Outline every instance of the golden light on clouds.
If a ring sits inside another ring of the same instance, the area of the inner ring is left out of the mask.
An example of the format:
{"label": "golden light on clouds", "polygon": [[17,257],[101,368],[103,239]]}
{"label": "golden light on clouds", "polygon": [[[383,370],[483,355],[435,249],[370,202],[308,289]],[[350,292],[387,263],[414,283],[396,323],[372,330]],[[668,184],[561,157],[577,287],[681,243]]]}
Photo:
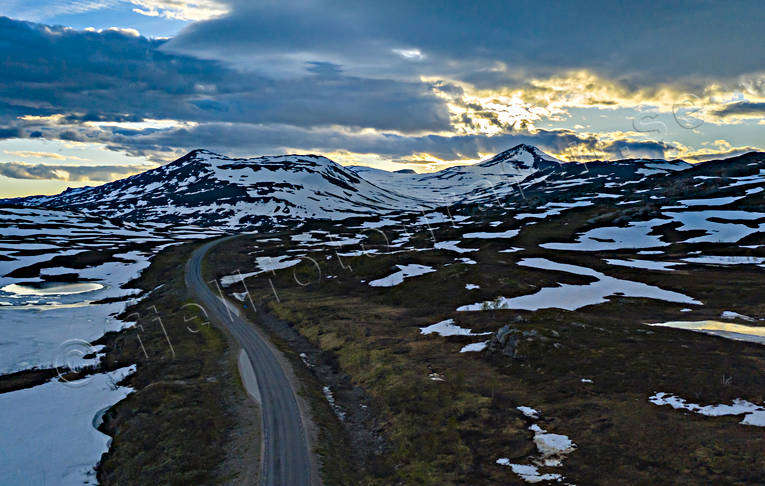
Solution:
{"label": "golden light on clouds", "polygon": [[412,155],[407,165],[415,166],[417,167],[410,167],[418,172],[435,172],[447,168],[460,165],[471,165],[479,162],[494,155],[493,153],[479,153],[479,158],[475,159],[465,158],[461,158],[450,160],[446,160],[426,152],[419,152]]}
{"label": "golden light on clouds", "polygon": [[113,127],[134,130],[159,129],[157,130],[185,127],[195,127],[200,124],[196,122],[181,121],[169,119],[151,119],[147,118],[139,122],[123,122],[111,121],[107,122],[101,121],[88,121],[84,122],[85,126],[101,128],[102,127]]}
{"label": "golden light on clouds", "polygon": [[410,155],[404,160],[391,160],[382,158],[376,154],[370,154],[356,153],[344,150],[325,153],[325,156],[338,163],[345,166],[366,166],[391,171],[410,169],[418,173],[435,172],[449,167],[476,164],[497,154],[479,152],[479,158],[462,158],[458,153],[455,159],[447,160],[426,152],[418,152]]}
{"label": "golden light on clouds", "polygon": [[54,115],[43,116],[29,115],[19,116],[18,119],[25,121],[31,122],[48,123],[57,123],[61,121],[66,117],[62,114],[52,114]]}
{"label": "golden light on clouds", "polygon": [[161,17],[178,20],[187,21],[207,20],[227,14],[230,10],[224,3],[213,0],[196,0],[192,1],[184,0],[127,0],[134,5],[133,12],[143,15],[153,17]]}
{"label": "golden light on clouds", "polygon": [[754,151],[759,151],[759,148],[750,146],[734,146],[729,142],[725,140],[716,140],[712,142],[702,142],[703,147],[699,149],[694,149],[678,143],[676,149],[671,152],[673,158],[679,158],[692,163],[701,161],[727,157]]}
{"label": "golden light on clouds", "polygon": [[68,160],[87,161],[88,159],[72,155],[67,155],[51,152],[34,151],[14,150],[4,150],[3,153],[14,156],[24,158],[37,158],[59,160]]}
{"label": "golden light on clouds", "polygon": [[576,108],[606,110],[624,109],[673,114],[700,120],[705,123],[720,124],[734,124],[749,120],[765,120],[765,107],[750,108],[749,104],[765,103],[765,75],[754,75],[736,80],[728,85],[713,82],[705,86],[692,88],[677,84],[662,84],[640,88],[632,88],[619,81],[607,79],[585,70],[576,70],[545,78],[532,78],[494,89],[479,89],[468,83],[451,80],[423,77],[422,80],[433,84],[435,94],[446,100],[455,133],[463,135],[494,135],[514,130],[524,129],[533,133],[539,120],[562,121],[569,117],[569,110]]}
{"label": "golden light on clouds", "polygon": [[458,85],[462,91],[457,93],[451,90],[440,90],[439,83],[435,83],[435,93],[446,100],[446,105],[449,110],[453,129],[456,134],[463,135],[494,135],[512,130],[526,129],[532,132],[535,128],[534,123],[540,120],[552,118],[556,115],[564,113],[549,106],[541,106],[524,100],[524,94],[522,90],[508,91],[501,90],[496,92],[481,90],[474,90],[470,85],[450,81],[449,83]]}

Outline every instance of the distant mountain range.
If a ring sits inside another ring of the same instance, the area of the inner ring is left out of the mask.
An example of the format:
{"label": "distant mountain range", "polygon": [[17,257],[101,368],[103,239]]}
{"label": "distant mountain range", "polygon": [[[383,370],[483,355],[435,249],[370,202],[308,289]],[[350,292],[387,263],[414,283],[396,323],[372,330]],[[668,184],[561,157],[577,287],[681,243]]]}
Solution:
{"label": "distant mountain range", "polygon": [[230,158],[204,150],[196,150],[167,165],[96,187],[69,189],[59,195],[0,200],[2,204],[68,209],[95,215],[135,222],[142,221],[191,224],[234,229],[254,228],[282,222],[310,219],[338,220],[356,217],[372,217],[401,212],[419,212],[445,206],[487,205],[506,202],[520,206],[552,198],[557,201],[586,197],[625,197],[643,189],[637,187],[672,174],[700,173],[716,167],[746,175],[756,169],[752,165],[765,161],[765,154],[756,152],[725,160],[693,165],[680,160],[635,159],[603,162],[564,163],[532,146],[519,145],[475,165],[457,166],[433,173],[418,174],[411,171],[390,172],[361,166],[344,167],[325,157],[313,155],[290,155],[249,158]]}

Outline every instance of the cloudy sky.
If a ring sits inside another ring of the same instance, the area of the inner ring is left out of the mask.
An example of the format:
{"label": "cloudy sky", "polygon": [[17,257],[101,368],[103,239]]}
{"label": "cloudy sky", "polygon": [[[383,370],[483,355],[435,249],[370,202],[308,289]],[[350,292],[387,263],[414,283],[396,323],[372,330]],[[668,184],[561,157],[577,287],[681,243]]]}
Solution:
{"label": "cloudy sky", "polygon": [[651,157],[701,161],[765,148],[765,42],[762,31],[765,6],[759,1],[588,2],[481,1],[477,2],[394,0],[375,2],[312,0],[279,1],[263,0],[2,0],[0,14],[0,196],[54,193],[66,188],[116,179],[172,160],[197,147],[233,156],[317,152],[342,163],[429,171],[460,163],[471,163],[520,143],[530,143],[563,160],[581,160]]}

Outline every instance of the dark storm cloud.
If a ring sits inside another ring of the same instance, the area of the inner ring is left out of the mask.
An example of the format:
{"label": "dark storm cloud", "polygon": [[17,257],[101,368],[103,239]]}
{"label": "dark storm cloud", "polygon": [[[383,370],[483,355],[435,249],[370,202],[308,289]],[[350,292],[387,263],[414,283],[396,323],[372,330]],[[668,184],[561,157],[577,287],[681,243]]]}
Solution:
{"label": "dark storm cloud", "polygon": [[25,137],[26,133],[20,128],[16,127],[10,127],[6,128],[0,127],[0,140],[6,139],[19,138]]}
{"label": "dark storm cloud", "polygon": [[592,138],[588,138],[588,148],[597,148],[609,154],[614,158],[622,159],[643,158],[649,158],[662,159],[666,158],[666,153],[670,150],[678,148],[673,144],[660,141],[647,141],[617,140],[599,144]]}
{"label": "dark storm cloud", "polygon": [[756,147],[743,147],[727,151],[706,154],[693,155],[687,158],[694,162],[703,162],[713,160],[719,160],[734,157],[753,152],[762,152],[762,150]]}
{"label": "dark storm cloud", "polygon": [[0,175],[11,178],[18,179],[51,180],[76,181],[111,181],[115,179],[147,170],[147,166],[84,166],[62,165],[29,164],[17,162],[0,163]]}
{"label": "dark storm cloud", "polygon": [[427,83],[345,76],[338,67],[323,63],[313,63],[309,73],[298,78],[280,79],[234,70],[219,63],[159,51],[164,42],[115,31],[85,32],[0,18],[0,46],[5,46],[0,61],[3,78],[0,88],[0,114],[7,120],[23,114],[46,115],[65,113],[67,118],[61,121],[121,121],[151,118],[201,122],[220,121],[230,122],[288,123],[300,126],[338,125],[409,131],[439,130],[448,128],[448,112]]}
{"label": "dark storm cloud", "polygon": [[[302,53],[317,60],[341,63],[345,69],[373,70],[379,68],[417,74],[425,72],[451,73],[484,85],[502,84],[508,73],[489,69],[496,62],[504,62],[515,75],[552,73],[567,69],[586,68],[608,76],[635,80],[650,84],[685,76],[724,77],[760,71],[765,62],[765,45],[757,40],[764,11],[760,1],[705,2],[686,0],[644,3],[603,0],[583,2],[547,2],[488,0],[479,2],[390,0],[383,2],[360,2],[353,0],[308,0],[295,2],[231,0],[231,14],[191,25],[165,47],[227,60],[267,59],[278,62],[285,53]],[[405,58],[392,52],[396,49],[419,49],[424,57]]]}
{"label": "dark storm cloud", "polygon": [[[704,4],[704,8],[632,5],[613,7],[597,3],[545,5],[528,2],[441,2],[355,2],[300,0],[285,6],[284,2],[236,0],[228,16],[190,25],[181,35],[169,41],[149,39],[121,31],[86,32],[0,18],[0,138],[38,138],[105,144],[107,148],[159,161],[198,146],[233,155],[253,155],[294,150],[366,152],[401,161],[411,160],[413,154],[428,153],[445,160],[479,157],[481,153],[495,153],[524,142],[558,154],[577,146],[617,157],[661,157],[674,147],[658,142],[602,141],[567,130],[530,132],[524,125],[505,126],[494,111],[465,105],[505,132],[495,135],[446,136],[453,131],[444,97],[459,98],[463,89],[449,81],[420,81],[420,74],[450,75],[485,86],[528,83],[528,74],[553,74],[569,68],[587,68],[617,77],[627,89],[639,89],[644,84],[691,73],[736,75],[762,66],[762,43],[742,41],[754,17],[739,2],[727,3],[725,15],[717,5]],[[179,127],[144,129],[99,125],[98,122],[140,122],[149,119],[192,122]],[[713,16],[717,22],[714,32],[703,30]],[[732,13],[740,17],[738,28],[731,29]],[[508,70],[491,68],[498,62],[507,63]],[[721,55],[723,49],[735,50],[736,55]],[[468,115],[463,124],[474,124]]]}
{"label": "dark storm cloud", "polygon": [[714,115],[722,117],[741,115],[754,115],[765,116],[765,103],[761,102],[738,102],[729,104],[722,108],[713,112]]}
{"label": "dark storm cloud", "polygon": [[400,162],[407,162],[417,153],[427,153],[444,160],[475,159],[486,153],[497,153],[520,143],[535,145],[548,152],[561,153],[573,148],[604,152],[612,159],[644,157],[663,158],[666,151],[676,148],[667,143],[650,141],[602,141],[592,136],[583,137],[569,130],[518,132],[491,136],[483,135],[450,136],[434,135],[408,136],[392,133],[349,133],[328,128],[310,129],[285,125],[262,125],[210,123],[198,126],[158,131],[136,131],[110,135],[102,139],[97,137],[91,140],[107,143],[111,149],[124,151],[132,155],[150,157],[154,154],[177,153],[193,148],[206,148],[222,154],[237,156],[250,156],[264,154],[279,154],[296,150],[323,153],[343,150],[354,153],[375,154]]}

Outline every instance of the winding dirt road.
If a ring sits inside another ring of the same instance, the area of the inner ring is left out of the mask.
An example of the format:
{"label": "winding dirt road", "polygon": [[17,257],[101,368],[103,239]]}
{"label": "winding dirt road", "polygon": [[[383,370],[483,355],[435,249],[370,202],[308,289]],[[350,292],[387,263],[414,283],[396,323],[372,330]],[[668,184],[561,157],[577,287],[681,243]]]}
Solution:
{"label": "winding dirt road", "polygon": [[309,443],[293,386],[270,344],[254,325],[231,310],[205,282],[201,269],[203,258],[212,247],[232,237],[227,237],[208,242],[193,252],[186,266],[185,280],[187,286],[207,313],[210,320],[226,329],[246,352],[253,366],[257,380],[261,398],[263,437],[263,459],[261,465],[260,484],[264,486],[308,486],[319,483],[318,478],[312,478],[312,468]]}

